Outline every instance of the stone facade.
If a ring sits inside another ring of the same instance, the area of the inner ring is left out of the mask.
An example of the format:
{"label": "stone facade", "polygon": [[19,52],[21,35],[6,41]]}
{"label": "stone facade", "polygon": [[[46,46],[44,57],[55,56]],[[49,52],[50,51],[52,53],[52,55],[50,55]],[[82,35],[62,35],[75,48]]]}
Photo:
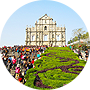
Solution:
{"label": "stone facade", "polygon": [[66,42],[66,35],[65,30],[66,30],[65,26],[63,27],[57,27],[56,21],[54,22],[53,23],[53,19],[51,18],[46,14],[40,18],[39,19],[38,23],[36,20],[35,27],[31,27],[33,28],[27,26],[26,29],[26,42],[25,40],[27,46],[28,45],[36,45],[37,46],[46,45],[50,46],[48,45],[57,46],[65,46]]}

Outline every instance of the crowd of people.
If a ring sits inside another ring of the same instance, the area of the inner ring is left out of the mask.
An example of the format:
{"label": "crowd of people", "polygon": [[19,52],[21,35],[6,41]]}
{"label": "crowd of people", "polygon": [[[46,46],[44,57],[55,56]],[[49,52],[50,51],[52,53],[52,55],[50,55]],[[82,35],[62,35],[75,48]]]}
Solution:
{"label": "crowd of people", "polygon": [[86,62],[88,60],[90,49],[87,48],[87,44],[83,50],[76,49],[72,47],[74,46],[69,46],[70,49],[74,51],[74,53],[77,53],[79,58],[82,59],[84,59]]}
{"label": "crowd of people", "polygon": [[[40,56],[46,49],[47,48],[49,47],[45,45],[42,46],[19,46],[9,47],[3,46],[5,47],[0,48],[0,51],[2,55],[2,59],[7,69],[15,79],[16,79],[20,82],[24,84],[26,83],[24,82],[26,82],[24,77],[26,73],[27,70],[31,68],[35,68],[34,63],[36,60],[41,58]],[[78,49],[78,50],[73,48],[72,46],[69,46],[70,49],[74,51],[74,53],[77,53],[79,57],[81,57],[82,60],[83,58],[81,51]],[[89,54],[89,53],[88,49],[85,49],[85,58],[87,62]],[[57,47],[56,45],[55,47]],[[65,47],[67,47],[66,45]]]}
{"label": "crowd of people", "polygon": [[26,83],[24,82],[26,82],[24,77],[26,73],[27,70],[31,68],[35,68],[35,66],[33,65],[36,60],[42,58],[40,56],[43,52],[44,54],[44,50],[47,50],[45,49],[49,47],[45,45],[43,46],[36,46],[38,47],[34,46],[21,46],[7,47],[5,46],[0,49],[2,55],[2,59],[7,69],[15,79],[16,79],[20,82],[24,84]]}

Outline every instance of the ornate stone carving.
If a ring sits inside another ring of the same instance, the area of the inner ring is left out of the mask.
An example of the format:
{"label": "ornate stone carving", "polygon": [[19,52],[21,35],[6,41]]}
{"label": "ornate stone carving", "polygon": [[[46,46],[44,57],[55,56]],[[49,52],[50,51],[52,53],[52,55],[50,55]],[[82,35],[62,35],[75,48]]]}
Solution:
{"label": "ornate stone carving", "polygon": [[[27,46],[28,45],[38,45],[38,46],[43,45],[47,45],[50,46],[48,45],[57,46],[64,46],[66,44],[65,29],[66,31],[65,24],[63,28],[62,26],[60,27],[55,26],[57,25],[56,20],[54,23],[52,18],[51,18],[46,14],[40,18],[39,17],[39,21],[36,21],[35,26],[34,28],[33,26],[31,27],[32,26],[28,27],[27,25],[26,30],[26,42],[25,40]],[[32,38],[33,36],[33,40],[32,42]]]}

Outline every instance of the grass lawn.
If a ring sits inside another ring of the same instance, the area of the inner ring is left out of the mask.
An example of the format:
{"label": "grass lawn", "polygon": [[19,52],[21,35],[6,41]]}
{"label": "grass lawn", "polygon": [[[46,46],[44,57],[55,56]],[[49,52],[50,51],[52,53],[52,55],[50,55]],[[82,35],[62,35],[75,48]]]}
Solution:
{"label": "grass lawn", "polygon": [[77,54],[76,54],[71,50],[67,47],[48,47],[50,48],[46,48],[48,49],[44,51],[46,52],[41,55],[42,57],[42,58],[37,60],[36,62],[35,60],[34,66],[35,64],[35,68],[30,68],[32,69],[27,70],[26,75],[25,74],[26,81],[25,85],[32,88],[39,89],[43,89],[48,90],[58,88],[63,86],[67,84],[77,77],[84,67],[86,63],[86,61],[82,60],[79,59]]}

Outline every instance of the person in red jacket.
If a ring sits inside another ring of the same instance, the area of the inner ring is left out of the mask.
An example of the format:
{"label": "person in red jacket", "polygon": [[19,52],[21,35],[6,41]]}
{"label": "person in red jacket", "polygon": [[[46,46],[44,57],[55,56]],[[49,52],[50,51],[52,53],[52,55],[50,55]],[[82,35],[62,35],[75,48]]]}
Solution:
{"label": "person in red jacket", "polygon": [[31,63],[34,64],[34,59],[32,59]]}

